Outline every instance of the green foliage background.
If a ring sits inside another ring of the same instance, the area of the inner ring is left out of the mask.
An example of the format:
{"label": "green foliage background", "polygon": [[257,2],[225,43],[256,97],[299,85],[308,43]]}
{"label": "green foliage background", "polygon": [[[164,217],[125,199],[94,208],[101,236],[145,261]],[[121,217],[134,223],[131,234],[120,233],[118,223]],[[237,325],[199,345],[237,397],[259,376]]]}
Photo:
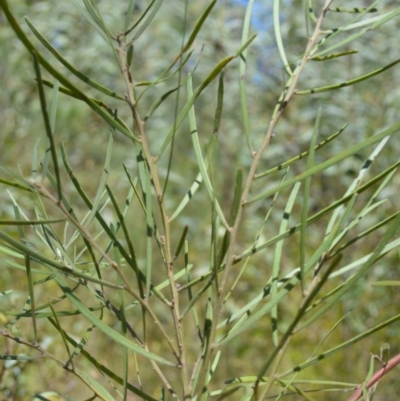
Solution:
{"label": "green foliage background", "polygon": [[[318,108],[322,108],[322,121],[319,136],[320,141],[349,123],[343,134],[316,154],[316,163],[322,162],[398,121],[400,68],[395,67],[371,79],[341,90],[294,98],[276,127],[275,136],[258,169],[264,171],[308,149]],[[32,175],[32,148],[37,147],[39,156],[45,153],[45,136],[31,57],[0,13],[0,77],[1,165],[26,178]],[[398,280],[399,252],[395,250],[380,261],[325,316],[294,338],[280,369],[285,371],[302,362],[345,314],[352,311],[329,336],[328,349],[397,314],[400,297],[397,287],[374,287],[376,280]],[[25,14],[50,41],[54,41],[65,58],[86,75],[119,93],[125,93],[124,83],[109,47],[70,2],[14,0],[10,5],[25,33],[37,43],[22,18]],[[83,103],[60,94],[55,138],[58,144],[64,142],[72,168],[89,197],[95,197],[105,158],[109,127]],[[182,46],[182,35],[190,33],[206,3],[190,0],[185,11],[185,1],[168,0],[135,47],[131,73],[135,82],[152,81],[170,64]],[[348,80],[387,65],[399,57],[397,44],[400,22],[398,16],[378,29],[368,32],[343,50],[359,50],[356,54],[325,62],[310,62],[301,77],[298,87],[308,89]],[[223,209],[228,211],[232,201],[236,165],[248,169],[251,162],[247,149],[240,112],[239,59],[226,68],[224,108],[219,146],[215,153],[210,173]],[[246,84],[252,136],[256,149],[265,134],[274,105],[284,86],[282,67],[271,29],[270,33],[259,36],[248,50]],[[202,82],[217,62],[238,50],[245,8],[220,0],[193,44],[193,61],[201,55],[194,79],[194,87]],[[32,399],[32,393],[51,391],[80,400],[91,396],[81,383],[55,366],[54,360],[46,359],[6,365],[2,371],[4,399]],[[382,344],[390,343],[390,356],[400,352],[398,337],[399,324],[395,323],[352,347],[302,372],[300,378],[321,378],[358,383],[367,375],[370,353],[379,354]],[[257,373],[272,346],[270,318],[264,317],[250,334],[246,332],[228,345],[215,373],[215,382]],[[209,222],[212,210],[206,190],[202,187],[196,195],[197,203],[189,205],[179,217],[172,238],[175,244],[187,224],[193,275],[198,276],[208,271],[211,228]],[[342,196],[372,151],[369,147],[314,176],[309,211],[315,213]],[[175,210],[198,172],[186,121],[179,130],[173,154],[167,205],[170,210]],[[268,280],[274,253],[271,249],[253,256],[243,276],[226,305],[225,317],[247,304]],[[282,34],[288,58],[297,62],[307,43],[304,8],[299,0],[281,4]],[[131,142],[124,136],[116,134],[108,181],[121,205],[130,187],[122,165],[136,167],[136,157]],[[15,292],[1,299],[0,314],[4,326],[10,319],[9,311],[20,311],[27,297],[26,275],[3,262],[1,267],[0,290],[12,288]],[[212,131],[218,84],[214,81],[195,103],[202,147],[206,145]],[[152,151],[156,152],[176,115],[175,100],[162,103],[146,126]],[[379,222],[398,210],[400,177],[396,173],[381,196],[389,201],[364,218],[350,237]],[[101,332],[94,332],[86,348],[121,376],[121,349]],[[239,232],[239,253],[251,245],[272,200],[264,199],[246,209],[246,223]],[[14,218],[12,195],[34,220],[31,196],[3,186],[0,192],[0,218]],[[345,250],[341,264],[345,265],[371,252],[387,227],[383,227]],[[107,25],[112,31],[118,31],[129,3],[101,0],[98,4]],[[138,254],[138,263],[145,263],[145,239],[142,231],[135,231],[144,221],[136,203],[126,216]],[[400,146],[398,136],[393,136],[368,173],[373,176],[398,161]],[[287,189],[280,193],[262,237],[267,239],[277,234],[289,193]],[[56,331],[38,319],[40,339],[50,353],[67,356]],[[287,273],[299,265],[299,235],[286,239],[282,260],[283,272]],[[319,245],[328,221],[327,216],[308,228],[306,253],[310,255]],[[62,172],[63,189],[78,216],[82,218],[88,210],[75,192],[66,173]],[[147,91],[139,107],[142,115],[159,96],[176,86],[176,81],[166,82]],[[297,291],[296,295],[278,308],[283,331],[291,322],[302,294]],[[86,325],[80,315],[61,319],[63,324],[77,339],[83,335]],[[398,388],[398,379],[387,377],[377,399],[394,399]],[[255,183],[253,195],[278,185],[282,178],[282,172]],[[160,387],[151,388],[156,374],[148,368],[140,373],[142,382],[153,397],[159,397]],[[58,293],[57,284],[49,283],[36,294],[38,304],[47,302]],[[336,27],[353,15],[331,13],[324,29]],[[153,340],[153,352],[168,357],[158,332],[149,330]],[[155,253],[154,279],[157,284],[164,279],[161,258]],[[2,337],[0,346],[9,353],[23,352],[22,347]],[[82,369],[107,386],[98,371],[82,360]],[[115,108],[119,103],[87,87],[87,92]],[[292,178],[305,170],[306,161],[302,160],[289,169]],[[160,161],[160,175],[163,180],[168,175],[167,151]],[[301,206],[297,203],[290,221],[290,227],[300,222]],[[19,326],[24,334],[33,329],[31,319],[21,319]],[[359,196],[358,211],[374,192],[375,187]],[[27,241],[40,248],[34,231],[26,229]],[[369,6],[368,1],[364,4],[337,1],[334,6]],[[396,2],[382,1],[378,10],[391,10]],[[327,291],[336,287],[344,278],[339,277],[327,283]],[[109,204],[102,213],[110,221],[115,217]],[[337,400],[337,394],[322,393],[321,400]],[[109,313],[104,320],[118,329],[118,323]],[[118,115],[129,120],[129,108],[121,108]],[[51,62],[62,68],[43,47],[38,46]],[[193,62],[181,71],[185,75],[193,67]],[[178,109],[187,95],[183,88]],[[138,9],[143,10],[146,2],[137,1]],[[134,311],[128,320],[141,319]],[[192,327],[185,335],[192,336],[196,333]],[[197,344],[193,341],[191,352],[197,352]],[[75,84],[84,86],[78,79],[70,77]],[[286,399],[304,399],[293,395]],[[171,381],[178,380],[171,372]],[[50,88],[45,94],[51,98]],[[52,79],[44,73],[43,79]]]}

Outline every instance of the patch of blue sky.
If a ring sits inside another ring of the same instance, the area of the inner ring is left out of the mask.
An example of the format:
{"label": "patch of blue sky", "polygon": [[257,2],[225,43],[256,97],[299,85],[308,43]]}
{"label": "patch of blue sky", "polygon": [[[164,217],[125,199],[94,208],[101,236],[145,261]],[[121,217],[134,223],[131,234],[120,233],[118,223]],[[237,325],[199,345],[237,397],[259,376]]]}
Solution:
{"label": "patch of blue sky", "polygon": [[[257,0],[254,1],[251,18],[251,26],[258,36],[256,44],[258,45],[256,60],[255,59],[257,72],[253,78],[254,82],[258,84],[262,84],[266,82],[265,79],[266,74],[276,76],[281,74],[281,66],[279,60],[277,57],[277,49],[273,29],[273,1]],[[230,3],[234,6],[239,6],[246,9],[249,3],[249,0],[231,0]]]}
{"label": "patch of blue sky", "polygon": [[[251,19],[251,23],[253,27],[259,34],[263,35],[265,34],[270,35],[272,31],[273,27],[272,22],[272,1],[259,0],[254,2],[253,7]],[[247,8],[249,0],[231,0],[231,4],[234,5],[242,6],[243,8]]]}

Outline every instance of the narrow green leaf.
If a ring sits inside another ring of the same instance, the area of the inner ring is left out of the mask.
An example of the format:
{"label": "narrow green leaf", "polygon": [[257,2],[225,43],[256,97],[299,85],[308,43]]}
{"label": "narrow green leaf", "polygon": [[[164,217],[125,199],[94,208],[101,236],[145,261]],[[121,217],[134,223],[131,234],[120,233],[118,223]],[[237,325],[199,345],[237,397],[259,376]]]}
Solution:
{"label": "narrow green leaf", "polygon": [[174,259],[176,259],[179,255],[186,240],[186,238],[188,231],[188,225],[185,225],[185,226],[179,241],[178,244],[177,248],[174,254]]}
{"label": "narrow green leaf", "polygon": [[[33,361],[39,358],[42,358],[42,355],[36,356],[17,355],[1,355],[0,353],[0,360],[5,360],[24,361]],[[0,333],[1,335],[3,330],[1,330]]]}
{"label": "narrow green leaf", "polygon": [[120,100],[125,100],[123,96],[122,96],[91,79],[71,65],[51,44],[36,28],[29,18],[25,16],[25,20],[32,32],[41,43],[52,53],[55,58],[59,61],[72,73],[77,77],[87,84],[101,92],[111,97],[116,98]]}
{"label": "narrow green leaf", "polygon": [[[229,332],[217,345],[221,345],[233,339],[256,322],[276,305],[284,299],[287,295],[301,280],[300,273],[300,269],[296,269],[292,274],[291,277],[283,282],[283,287],[280,291],[260,308],[257,312],[248,314],[248,310],[253,310],[254,302],[249,303],[249,308],[245,307],[241,309],[243,315],[243,319],[240,325],[237,325],[229,331]],[[354,204],[356,197],[354,196],[347,208],[347,212],[342,217],[335,230],[332,231],[328,237],[326,237],[322,243],[307,263],[304,269],[306,274],[311,268],[313,268],[322,255],[329,247],[336,236],[338,230],[346,219]],[[226,324],[238,316],[238,312],[226,320]],[[221,324],[217,327],[222,327]]]}
{"label": "narrow green leaf", "polygon": [[[37,319],[53,317],[57,316],[58,318],[63,317],[68,317],[72,316],[81,315],[81,312],[78,310],[73,310],[55,311],[55,313],[51,312],[36,312],[34,313],[30,310],[28,310],[23,312],[19,312],[7,311],[6,314],[12,316],[32,318],[33,316]],[[103,304],[102,306],[91,308],[88,309],[91,311],[97,311],[103,308]],[[51,302],[41,307],[41,309],[51,307]],[[37,310],[40,308],[35,308]]]}
{"label": "narrow green leaf", "polygon": [[400,281],[392,280],[382,280],[384,281],[379,281],[372,284],[374,286],[400,286]]}
{"label": "narrow green leaf", "polygon": [[356,84],[372,77],[379,74],[388,69],[399,63],[400,59],[398,59],[393,62],[383,67],[372,72],[351,80],[337,84],[306,90],[296,91],[295,94],[298,95],[305,95],[326,92],[332,90],[338,89]]}
{"label": "narrow green leaf", "polygon": [[[336,43],[322,51],[318,52],[318,54],[313,55],[317,57],[331,52],[338,48],[343,48],[343,46],[347,44],[352,42],[359,37],[363,36],[366,32],[375,29],[385,23],[394,18],[400,14],[400,8],[398,8],[393,11],[385,14],[381,16],[371,18],[361,22],[357,22],[362,16],[366,14],[365,11],[359,14],[345,25],[330,31],[328,33],[317,45],[316,49],[314,49],[313,53],[325,42],[332,39],[336,36],[343,31],[352,29],[356,29],[362,26],[367,25],[367,27],[358,31],[358,32],[352,35],[347,36],[344,40],[340,41],[336,41]],[[368,8],[372,8],[382,0],[377,0]]]}
{"label": "narrow green leaf", "polygon": [[[247,105],[246,78],[247,48],[241,54],[239,67],[240,79],[239,83],[240,87],[240,101],[244,132],[246,137],[248,147],[251,155],[253,153],[253,149],[251,141],[251,131]],[[241,40],[242,44],[246,43],[248,39],[252,12],[254,0],[250,0],[247,5],[246,10],[242,31],[242,36]]]}
{"label": "narrow green leaf", "polygon": [[[189,60],[194,50],[191,50],[179,64],[169,76],[165,76],[175,65],[178,60],[172,62],[160,75],[156,80],[152,81],[145,81],[136,83],[134,87],[147,86],[137,98],[138,103],[141,98],[149,89],[158,84],[165,81],[169,80],[174,76],[182,71],[183,68]],[[196,63],[192,69],[192,74],[196,70],[201,58],[202,52],[197,59]],[[180,83],[183,85],[186,81]]]}
{"label": "narrow green leaf", "polygon": [[[338,236],[332,244],[331,249],[329,253],[331,258],[334,255],[336,255],[341,252],[335,252],[331,255],[331,250],[333,250],[340,241],[346,236],[349,231],[353,228],[369,213],[374,210],[382,204],[386,202],[386,200],[381,200],[383,201],[378,202],[371,206],[367,207],[367,206],[362,209],[360,213],[356,216],[356,218],[352,220]],[[387,224],[390,220],[391,220],[385,219]],[[341,247],[341,250],[345,249]]]}
{"label": "narrow green leaf", "polygon": [[30,258],[27,254],[25,257],[25,264],[27,277],[29,293],[30,298],[30,302],[32,313],[32,319],[34,334],[34,338],[36,342],[37,339],[37,327],[35,315],[35,297],[33,287],[33,281],[31,267],[30,262]]}
{"label": "narrow green leaf", "polygon": [[338,248],[332,253],[330,253],[330,257],[333,257],[340,253],[349,246],[368,235],[375,232],[376,231],[394,219],[400,212],[396,212],[387,218],[374,225],[373,226],[357,235],[347,242]]}
{"label": "narrow green leaf", "polygon": [[[271,288],[271,278],[267,284],[255,298],[246,305],[246,309],[241,309],[242,312],[245,311],[247,315],[251,314],[252,312],[261,300],[270,294]],[[272,212],[275,202],[279,195],[278,191],[274,196],[263,222],[256,236],[252,249],[256,249],[257,245],[265,227]],[[219,266],[223,266],[222,261],[225,256],[226,249],[228,244],[229,233],[226,233],[223,241],[223,245],[221,250],[220,261]],[[239,282],[240,278],[244,271],[250,259],[250,256],[248,256],[239,273],[236,278],[232,288]],[[231,316],[222,323],[226,324],[239,317],[243,318],[243,313],[238,313],[235,317]],[[278,287],[282,286],[282,282],[283,283],[288,280],[286,276],[278,280]],[[286,177],[285,173],[282,178],[282,182]],[[237,324],[238,325],[242,324],[240,320]],[[230,290],[227,295],[228,296],[232,290]],[[222,327],[220,324],[218,328]],[[240,196],[241,199],[241,193]]]}
{"label": "narrow green leaf", "polygon": [[35,261],[44,265],[45,266],[53,267],[63,273],[68,275],[72,277],[76,276],[85,280],[100,284],[112,288],[116,288],[120,290],[121,286],[115,284],[104,280],[100,280],[96,278],[82,273],[78,271],[65,266],[51,259],[44,257],[41,253],[37,252],[30,247],[22,244],[6,234],[0,230],[0,238],[4,241],[10,244],[14,249],[18,249],[22,253],[31,256]]}
{"label": "narrow green leaf", "polygon": [[157,0],[152,0],[149,4],[146,9],[140,16],[137,21],[134,22],[132,26],[128,29],[125,30],[124,35],[125,36],[126,36],[134,29],[135,29],[146,16],[151,9],[154,4],[154,2]]}
{"label": "narrow green leaf", "polygon": [[131,258],[135,266],[134,270],[136,274],[137,280],[138,285],[141,297],[144,298],[143,288],[141,280],[140,281],[139,269],[136,258],[136,253],[133,246],[133,243],[130,237],[129,231],[126,225],[124,217],[124,213],[120,211],[120,209],[112,192],[110,188],[106,184],[106,189],[109,196],[119,219],[119,223],[122,227],[124,233],[125,239],[127,243]]}
{"label": "narrow green leaf", "polygon": [[159,356],[147,351],[143,348],[135,344],[127,339],[122,335],[116,331],[99,319],[73,294],[70,289],[66,284],[64,280],[60,277],[56,277],[57,282],[64,293],[74,306],[97,328],[105,333],[109,337],[121,345],[126,347],[149,359],[151,359],[157,362],[164,364],[168,366],[176,366],[176,364],[165,359]]}
{"label": "narrow green leaf", "polygon": [[[316,295],[319,294],[329,275],[332,270],[336,265],[336,263],[332,263],[323,273],[319,280],[315,282],[315,286],[311,288],[309,293],[300,306],[296,315],[283,335],[279,343],[275,348],[269,355],[267,361],[265,362],[260,370],[255,383],[255,389],[257,387],[266,372],[280,352],[284,352],[285,346],[292,336],[293,335],[293,331],[303,316],[308,306]],[[273,384],[274,379],[270,378],[268,382],[266,387],[261,394],[260,398],[264,399],[267,393],[269,388],[268,383]]]}
{"label": "narrow green leaf", "polygon": [[316,61],[325,61],[349,55],[358,53],[358,51],[356,50],[348,50],[350,51],[345,51],[328,55],[324,56],[319,56],[311,57],[311,59],[309,60]]}
{"label": "narrow green leaf", "polygon": [[181,318],[183,318],[189,311],[194,310],[194,306],[204,293],[213,284],[214,276],[215,275],[211,275],[209,278],[197,292],[196,294],[192,295],[191,294],[190,300],[185,306],[184,310],[181,313]]}
{"label": "narrow green leaf", "polygon": [[[200,171],[211,201],[215,205],[216,211],[221,220],[222,224],[229,230],[229,226],[226,220],[218,201],[215,197],[214,191],[212,186],[202,154],[198,136],[197,132],[197,128],[194,109],[193,104],[189,112],[189,120],[192,140],[194,149],[196,156],[197,161]],[[190,76],[187,85],[188,95],[189,99],[193,97],[192,81]]]}
{"label": "narrow green leaf", "polygon": [[195,40],[203,25],[208,16],[217,2],[217,0],[212,0],[201,15],[197,21],[191,34],[187,42],[183,48],[181,52],[181,55],[188,51]]}
{"label": "narrow green leaf", "polygon": [[382,329],[399,320],[400,320],[400,314],[393,317],[354,337],[349,340],[342,343],[337,346],[330,349],[322,353],[308,361],[293,368],[279,375],[280,378],[285,377],[292,374],[300,371],[334,354],[339,351],[343,350],[348,347],[367,337],[376,332]]}
{"label": "narrow green leaf", "polygon": [[135,6],[135,0],[129,0],[129,2],[128,9],[126,14],[124,27],[124,31],[127,31],[129,24],[133,17],[133,14]]}
{"label": "narrow green leaf", "polygon": [[153,258],[152,251],[152,242],[155,229],[152,211],[152,195],[151,191],[152,187],[151,182],[150,173],[147,162],[144,157],[143,148],[137,143],[135,143],[135,148],[139,173],[139,177],[143,196],[143,201],[145,206],[146,222],[146,277],[145,281],[146,285],[146,298],[150,295],[152,272],[152,262]]}
{"label": "narrow green leaf", "polygon": [[235,185],[233,199],[229,218],[229,222],[232,226],[233,225],[236,219],[237,214],[241,205],[242,188],[243,184],[243,170],[242,168],[238,168],[235,181]]}
{"label": "narrow green leaf", "polygon": [[287,59],[286,54],[283,43],[280,26],[281,26],[280,5],[280,0],[274,0],[273,7],[273,17],[274,29],[275,37],[280,56],[284,67],[290,78],[293,74],[290,65]]}
{"label": "narrow green leaf", "polygon": [[32,179],[35,183],[37,179],[38,165],[37,161],[38,159],[38,147],[40,142],[40,138],[38,138],[35,142],[35,143],[32,150],[32,162],[31,173]]}
{"label": "narrow green leaf", "polygon": [[[164,101],[172,94],[179,90],[180,86],[179,86],[170,90],[165,93],[155,102],[153,104],[149,109],[144,119],[146,122],[157,109],[162,103]],[[183,82],[182,85],[184,84]]]}
{"label": "narrow green leaf", "polygon": [[82,0],[70,0],[72,1],[74,5],[79,11],[99,34],[107,43],[109,43],[109,39],[107,34],[105,33],[103,28],[99,26],[99,25],[95,20],[91,14],[87,9],[87,8],[83,7],[81,3]]}
{"label": "narrow green leaf", "polygon": [[[52,304],[48,305],[50,306],[53,317],[56,324],[56,326],[55,326],[57,330],[60,334],[68,355],[69,357],[69,362],[72,362],[72,358],[71,355],[66,338],[65,337],[64,332],[62,329],[56,313]],[[33,316],[35,316],[34,310],[32,307]],[[73,364],[72,367],[74,368]]]}
{"label": "narrow green leaf", "polygon": [[[300,263],[301,279],[302,291],[306,290],[305,289],[305,270],[304,272],[305,265],[306,253],[305,255],[306,245],[307,217],[308,213],[310,192],[311,190],[311,177],[307,177],[304,182],[304,191],[301,218],[300,241]],[[314,160],[316,142],[318,135],[321,116],[321,109],[319,109],[317,115],[316,121],[315,122],[311,141],[310,142],[309,150],[306,167],[306,170],[310,170],[314,165],[315,161]]]}
{"label": "narrow green leaf", "polygon": [[39,53],[26,36],[10,11],[6,0],[0,0],[0,5],[2,8],[7,19],[14,30],[17,36],[28,50],[32,53],[35,52],[39,63],[55,78],[68,89],[79,96],[79,98],[85,101],[88,105],[92,109],[111,125],[128,137],[136,141],[140,140],[126,127],[115,121],[110,113],[105,112],[102,108],[82,92],[54,67]]}
{"label": "narrow green leaf", "polygon": [[311,0],[308,0],[308,15],[311,20],[316,23],[317,21],[317,19],[312,7]]}
{"label": "narrow green leaf", "polygon": [[[205,387],[208,386],[211,379],[217,367],[219,360],[221,352],[219,351],[217,352],[212,365],[207,373],[207,376],[205,382]],[[200,399],[202,401],[207,401],[209,394],[207,391],[203,391],[203,392]]]}
{"label": "narrow green leaf", "polygon": [[[376,156],[378,155],[389,139],[389,137],[385,137],[377,146],[369,157],[362,166],[359,173],[350,185],[346,191],[345,196],[346,196],[353,192],[359,186],[361,182],[363,177],[373,162]],[[328,224],[326,229],[326,233],[329,233],[335,222],[343,207],[341,206],[335,210]]]}
{"label": "narrow green leaf", "polygon": [[[373,253],[371,253],[361,258],[343,267],[331,274],[330,278],[333,278],[344,274],[366,263],[373,255]],[[400,239],[397,239],[386,245],[380,255],[384,255],[396,248],[400,246]],[[395,218],[399,217],[400,213],[395,213]]]}
{"label": "narrow green leaf", "polygon": [[[205,159],[205,165],[207,169],[214,152],[218,139],[219,130],[221,121],[223,108],[224,88],[224,83],[223,81],[225,73],[223,69],[220,74],[218,89],[217,106],[215,112],[214,125],[213,130],[213,134],[208,144]],[[201,172],[199,173],[194,181],[194,182],[185,196],[175,211],[168,220],[171,221],[175,219],[185,207],[188,203],[193,197],[200,185],[203,180]],[[188,79],[191,77],[189,75]]]}
{"label": "narrow green leaf", "polygon": [[156,159],[160,157],[165,150],[171,140],[174,133],[179,127],[182,123],[189,112],[194,103],[197,98],[201,93],[215,78],[223,69],[229,62],[233,60],[237,56],[229,56],[222,60],[212,71],[208,76],[202,83],[194,92],[193,96],[189,99],[181,111],[176,120],[173,126],[168,133],[162,145],[161,146]]}
{"label": "narrow green leaf", "polygon": [[257,33],[255,33],[244,43],[243,43],[237,51],[235,55],[235,57],[242,57],[243,55],[243,53],[249,46],[257,36]]}
{"label": "narrow green leaf", "polygon": [[[187,264],[186,268],[182,269],[176,273],[174,275],[174,279],[177,280],[184,276],[185,274],[193,268],[193,265],[191,264]],[[168,287],[170,284],[170,279],[168,278],[156,286],[155,285],[155,289],[160,291],[161,290],[164,288]]]}
{"label": "narrow green leaf", "polygon": [[350,147],[333,157],[324,162],[317,165],[311,169],[287,181],[279,186],[264,192],[248,200],[246,204],[252,203],[258,200],[265,198],[274,194],[274,193],[294,184],[296,182],[304,179],[324,170],[329,167],[336,164],[355,153],[381,140],[387,136],[399,133],[400,129],[400,122],[397,122],[379,133],[372,136],[357,144]]}
{"label": "narrow green leaf", "polygon": [[343,7],[339,7],[333,8],[330,7],[328,10],[332,12],[343,13],[361,13],[365,12],[372,13],[379,11],[378,10],[377,8],[360,8],[358,7],[347,9]]}
{"label": "narrow green leaf", "polygon": [[110,169],[110,165],[113,146],[114,139],[115,135],[115,131],[114,127],[110,127],[109,139],[107,147],[106,156],[102,173],[99,184],[98,184],[96,196],[93,203],[90,213],[85,224],[87,226],[91,223],[95,216],[98,211],[105,187]]}
{"label": "narrow green leaf", "polygon": [[[368,25],[380,24],[380,25],[388,21],[393,18],[399,14],[400,10],[398,8],[387,12],[371,18],[363,19],[362,21],[354,22],[340,28],[342,31],[346,31],[350,30],[357,29],[363,26]],[[378,4],[377,0],[374,4]]]}
{"label": "narrow green leaf", "polygon": [[[123,385],[123,379],[114,372],[109,369],[105,366],[100,363],[88,352],[84,349],[82,349],[81,354],[100,371],[113,380],[119,384]],[[149,395],[132,385],[128,383],[127,386],[130,391],[147,401],[158,401]],[[64,331],[66,338],[73,346],[77,347],[78,343],[74,340]],[[49,321],[54,325],[56,324],[50,317]]]}
{"label": "narrow green leaf", "polygon": [[331,308],[334,305],[336,305],[337,300],[341,297],[349,290],[354,287],[354,285],[361,276],[381,257],[386,246],[391,237],[400,225],[400,213],[390,225],[385,234],[374,251],[360,269],[346,282],[344,286],[337,291],[333,296],[329,302],[328,302],[322,307],[309,319],[301,327],[305,327],[313,322],[327,310]]}
{"label": "narrow green leaf", "polygon": [[[258,179],[270,174],[277,172],[284,169],[285,168],[304,158],[309,155],[309,150],[307,150],[299,155],[287,161],[282,163],[277,166],[262,173],[256,175],[254,179]],[[343,132],[348,125],[348,123],[346,123],[341,129],[322,141],[317,145],[315,146],[314,151],[317,151],[329,143]]]}
{"label": "narrow green leaf", "polygon": [[[339,206],[349,201],[354,194],[356,193],[360,194],[385,177],[400,166],[400,161],[391,166],[387,169],[373,178],[365,184],[359,187],[350,194],[341,198],[325,208],[315,214],[307,219],[307,225],[311,224],[324,216],[328,213],[335,209]],[[234,263],[240,262],[243,258],[251,255],[258,252],[263,249],[274,244],[282,237],[278,235],[267,241],[261,244],[254,246],[254,245],[249,248],[241,254],[236,257]],[[298,224],[290,229],[283,235],[288,236],[300,230],[302,224]]]}
{"label": "narrow green leaf", "polygon": [[[55,128],[57,108],[58,93],[59,89],[59,81],[55,79],[53,87],[51,104],[50,113],[50,123],[52,132],[55,132]],[[46,149],[43,161],[42,170],[42,174],[41,183],[43,184],[48,172],[48,168],[50,160],[50,151],[49,153],[50,143],[47,138],[46,145]],[[45,80],[42,80],[43,84],[47,86]]]}
{"label": "narrow green leaf", "polygon": [[92,0],[83,0],[83,2],[92,19],[98,26],[106,35],[108,40],[109,39],[111,35],[99,13],[98,12],[97,5],[94,1],[94,6],[91,1]]}
{"label": "narrow green leaf", "polygon": [[99,381],[95,379],[83,370],[77,369],[79,368],[74,367],[74,371],[76,374],[78,376],[86,383],[99,398],[105,401],[115,401],[115,398],[101,385]]}
{"label": "narrow green leaf", "polygon": [[[279,273],[281,266],[281,262],[283,251],[283,240],[277,242],[275,249],[272,269],[271,284],[271,299],[274,299],[276,297],[278,290],[278,283]],[[288,225],[291,212],[301,184],[298,181],[295,185],[290,195],[286,206],[283,214],[279,230],[280,234],[286,231]],[[271,312],[271,325],[273,345],[277,346],[279,341],[278,336],[278,311],[277,304],[272,307]]]}
{"label": "narrow green leaf", "polygon": [[205,315],[203,331],[202,336],[203,340],[201,354],[202,358],[202,362],[201,367],[199,365],[199,376],[196,378],[202,382],[198,383],[197,380],[194,384],[194,388],[200,384],[200,393],[203,394],[207,392],[207,386],[206,379],[207,381],[208,370],[206,366],[204,366],[204,361],[210,349],[209,349],[212,344],[210,344],[210,340],[211,332],[213,324],[213,313],[210,293],[207,300]]}
{"label": "narrow green leaf", "polygon": [[50,145],[50,150],[52,157],[56,178],[57,186],[58,199],[61,200],[62,194],[61,181],[59,168],[54,139],[50,121],[48,113],[47,108],[44,90],[38,58],[36,53],[32,52],[37,81],[41,108],[44,121],[46,134]]}
{"label": "narrow green leaf", "polygon": [[33,193],[37,192],[32,188],[24,186],[18,183],[14,182],[1,178],[0,179],[0,183],[9,186],[26,191]]}
{"label": "narrow green leaf", "polygon": [[[150,24],[156,15],[159,9],[163,2],[163,0],[153,0],[146,11],[145,10],[145,14],[147,14],[151,6],[151,10],[147,16],[143,21],[137,30],[132,40],[132,42],[136,41],[147,28]],[[130,32],[130,30],[127,31]]]}
{"label": "narrow green leaf", "polygon": [[[80,185],[78,181],[74,175],[72,170],[69,164],[65,149],[62,143],[61,152],[64,164],[65,167],[77,191],[81,198],[90,210],[92,210],[93,206],[89,198]],[[114,242],[118,244],[121,253],[127,262],[133,268],[135,267],[127,251],[118,240],[110,229],[108,225],[103,218],[99,212],[97,211],[95,215],[98,221],[110,239]],[[142,274],[140,270],[138,274]],[[145,278],[141,276],[142,279]]]}
{"label": "narrow green leaf", "polygon": [[13,220],[1,219],[0,221],[0,225],[11,226],[17,225],[18,226],[25,226],[36,225],[51,224],[63,222],[67,221],[64,219],[60,219],[40,220],[30,220],[26,221],[18,220]]}

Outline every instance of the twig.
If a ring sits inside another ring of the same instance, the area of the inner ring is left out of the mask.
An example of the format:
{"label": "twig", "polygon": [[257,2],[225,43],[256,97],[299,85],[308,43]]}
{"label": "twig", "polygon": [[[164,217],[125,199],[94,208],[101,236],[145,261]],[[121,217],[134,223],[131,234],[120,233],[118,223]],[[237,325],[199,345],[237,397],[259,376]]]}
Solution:
{"label": "twig", "polygon": [[374,385],[378,383],[386,374],[400,363],[400,354],[398,354],[392,358],[380,369],[376,372],[366,384],[358,386],[355,392],[349,397],[347,401],[355,401],[359,400],[363,393],[364,388],[368,390],[370,388]]}
{"label": "twig", "polygon": [[[163,243],[165,252],[165,261],[172,297],[171,308],[179,352],[177,356],[181,370],[183,390],[183,398],[186,399],[189,395],[189,381],[186,360],[186,354],[180,320],[179,303],[179,295],[175,281],[173,269],[173,259],[171,249],[170,225],[163,198],[163,190],[160,181],[155,159],[151,154],[144,128],[144,123],[140,116],[136,106],[136,101],[134,91],[134,86],[127,61],[126,52],[126,44],[123,43],[123,33],[118,38],[119,45],[118,50],[120,65],[128,92],[127,101],[132,111],[133,120],[141,142],[141,146],[150,172],[151,181],[157,197],[164,229],[164,239]],[[151,196],[150,192],[147,196]]]}
{"label": "twig", "polygon": [[[167,341],[174,355],[179,363],[180,357],[172,342],[161,323],[150,306],[129,284],[129,282],[119,268],[117,264],[94,239],[86,227],[83,227],[68,211],[63,204],[58,201],[48,190],[38,183],[32,182],[37,191],[48,199],[55,203],[60,209],[69,221],[78,229],[81,234],[93,247],[99,251],[103,258],[107,261],[120,277],[124,285],[124,289],[134,297],[149,314]],[[71,270],[70,274],[73,274],[73,270]]]}
{"label": "twig", "polygon": [[304,54],[299,66],[290,78],[285,88],[284,95],[281,96],[279,106],[275,111],[262,144],[256,152],[247,177],[245,183],[241,199],[242,208],[239,208],[231,233],[230,241],[226,256],[226,263],[218,293],[218,297],[217,304],[214,310],[213,323],[210,336],[210,346],[205,355],[203,367],[197,388],[197,393],[199,400],[203,389],[204,381],[210,364],[212,351],[216,348],[215,340],[217,323],[223,306],[228,282],[234,262],[234,249],[248,195],[259,163],[272,138],[274,130],[284,110],[287,106],[295,92],[298,80],[305,66],[309,59],[310,54],[317,41],[321,31],[320,28],[325,15],[332,0],[326,0],[325,4],[316,25],[313,35],[309,40]]}

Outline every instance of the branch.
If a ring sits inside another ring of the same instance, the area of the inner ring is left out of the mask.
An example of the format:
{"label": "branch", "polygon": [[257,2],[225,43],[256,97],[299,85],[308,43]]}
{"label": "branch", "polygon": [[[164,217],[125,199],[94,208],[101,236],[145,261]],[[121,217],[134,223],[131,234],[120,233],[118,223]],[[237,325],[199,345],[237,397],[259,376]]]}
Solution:
{"label": "branch", "polygon": [[398,354],[392,358],[380,369],[376,372],[366,384],[359,385],[354,393],[349,397],[347,401],[355,401],[359,400],[363,393],[364,388],[368,390],[370,388],[374,385],[378,383],[387,373],[400,363],[400,354]]}

